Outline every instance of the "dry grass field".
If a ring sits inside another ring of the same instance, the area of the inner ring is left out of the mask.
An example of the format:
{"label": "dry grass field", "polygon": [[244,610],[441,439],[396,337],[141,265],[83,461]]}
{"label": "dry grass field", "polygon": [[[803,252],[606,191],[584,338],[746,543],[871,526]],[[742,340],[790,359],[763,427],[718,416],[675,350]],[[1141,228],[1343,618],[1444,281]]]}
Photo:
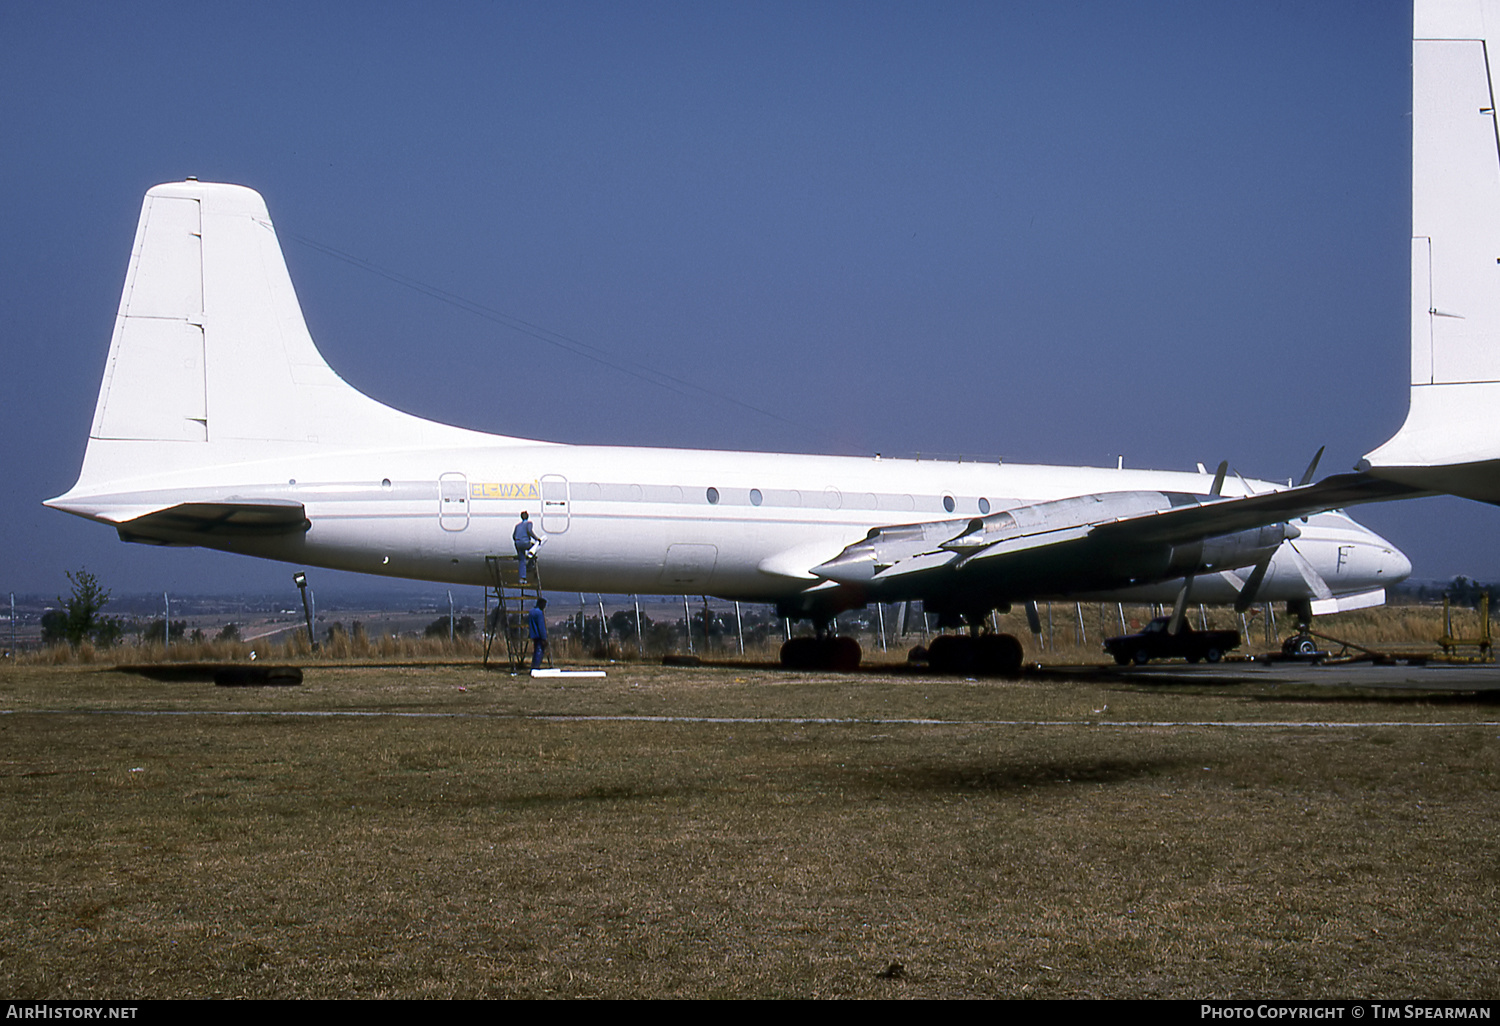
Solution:
{"label": "dry grass field", "polygon": [[[385,614],[373,609],[346,617],[331,634],[324,623],[317,652],[312,651],[300,626],[250,641],[214,639],[212,625],[200,641],[146,642],[132,637],[112,648],[98,649],[86,642],[74,649],[63,644],[20,651],[17,661],[30,665],[105,665],[167,661],[243,661],[253,658],[320,663],[361,663],[478,661],[484,653],[484,641],[478,634],[455,639],[423,636],[421,630],[392,634],[382,629],[365,630],[361,619],[373,622]],[[1057,602],[1041,604],[1042,635],[1032,635],[1021,607],[995,618],[994,626],[1021,639],[1029,660],[1047,665],[1087,665],[1110,661],[1101,647],[1104,638],[1137,630],[1170,607]],[[1440,605],[1392,605],[1318,617],[1315,629],[1338,638],[1384,650],[1438,652],[1437,640],[1446,630]],[[569,622],[579,610],[596,623],[592,606],[578,607],[558,595],[557,615],[551,618],[555,658],[565,662],[596,659],[656,662],[666,655],[689,652],[681,618],[673,625],[666,620],[678,607],[650,606],[665,628],[641,646],[634,637],[611,632],[607,646],[577,638]],[[1245,641],[1237,656],[1279,651],[1280,640],[1292,632],[1295,623],[1282,611],[1268,622],[1262,606],[1241,617],[1225,607],[1192,607],[1188,614],[1192,626],[1241,629]],[[861,612],[864,628],[847,621],[839,629],[860,641],[866,664],[894,666],[905,663],[908,650],[931,639],[915,622],[907,636],[895,636],[897,612],[888,606],[883,638],[869,609]],[[776,661],[781,643],[779,621],[773,638],[757,641],[752,625],[744,654],[748,660]],[[706,654],[712,659],[735,659],[741,655],[733,630],[713,638]],[[1451,627],[1459,637],[1478,637],[1479,615],[1472,609],[1454,608]],[[696,623],[692,653],[705,655],[700,623]],[[505,661],[504,644],[497,640],[492,658]],[[731,610],[720,609],[721,624],[734,624]],[[429,621],[427,614],[407,614],[406,620]],[[811,626],[802,621],[796,630],[808,634]]]}
{"label": "dry grass field", "polygon": [[1495,819],[1500,773],[1500,707],[1478,701],[1261,685],[1166,687],[1034,678],[985,682],[873,673],[837,677],[766,669],[612,666],[608,678],[545,683],[457,667],[310,669],[301,688],[235,689],[152,681],[95,667],[30,665],[0,669],[0,992],[14,998],[329,997],[1500,997],[1500,957],[1494,933],[1500,875]]}

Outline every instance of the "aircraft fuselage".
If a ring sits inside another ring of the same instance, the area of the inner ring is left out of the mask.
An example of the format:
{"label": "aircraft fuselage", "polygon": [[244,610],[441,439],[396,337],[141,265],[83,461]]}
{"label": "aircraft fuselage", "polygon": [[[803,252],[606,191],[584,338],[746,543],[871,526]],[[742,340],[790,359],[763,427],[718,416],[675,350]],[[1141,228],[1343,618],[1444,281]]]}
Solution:
{"label": "aircraft fuselage", "polygon": [[[102,495],[70,494],[54,504],[80,515],[115,523],[168,503],[257,500],[301,503],[310,525],[305,532],[267,537],[203,536],[169,540],[308,565],[458,584],[483,585],[488,579],[485,556],[514,556],[511,532],[524,509],[546,539],[539,560],[548,589],[626,593],[701,593],[747,601],[788,602],[823,582],[809,571],[878,527],[976,517],[1082,494],[1145,490],[1207,494],[1212,476],[1196,473],[928,460],[519,443],[507,439],[497,444],[434,449],[334,452],[194,469]],[[1404,578],[1410,566],[1392,544],[1340,514],[1320,514],[1303,525],[1298,547],[1341,594],[1380,588]],[[1300,577],[1273,564],[1261,600],[1305,597]],[[1120,580],[1104,573],[1092,598],[1136,595],[1153,580]],[[1202,601],[1233,601],[1232,589],[1216,576],[1200,583]],[[847,589],[821,600],[839,607],[862,604],[866,592]],[[1225,496],[1274,490],[1271,483],[1230,481]],[[1027,581],[1015,597],[1062,598],[1078,590],[1051,592]],[[867,597],[894,600],[905,596],[876,589]]]}

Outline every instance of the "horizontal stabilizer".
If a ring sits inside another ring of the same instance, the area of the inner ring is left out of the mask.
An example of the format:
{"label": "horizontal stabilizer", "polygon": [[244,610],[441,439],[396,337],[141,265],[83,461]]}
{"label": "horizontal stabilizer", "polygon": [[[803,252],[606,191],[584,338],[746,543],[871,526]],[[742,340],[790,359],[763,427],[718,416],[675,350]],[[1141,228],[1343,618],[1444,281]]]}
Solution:
{"label": "horizontal stabilizer", "polygon": [[256,503],[212,502],[179,504],[132,519],[116,526],[123,541],[153,544],[203,544],[205,537],[222,538],[262,538],[304,532],[311,526],[301,503],[268,500]]}

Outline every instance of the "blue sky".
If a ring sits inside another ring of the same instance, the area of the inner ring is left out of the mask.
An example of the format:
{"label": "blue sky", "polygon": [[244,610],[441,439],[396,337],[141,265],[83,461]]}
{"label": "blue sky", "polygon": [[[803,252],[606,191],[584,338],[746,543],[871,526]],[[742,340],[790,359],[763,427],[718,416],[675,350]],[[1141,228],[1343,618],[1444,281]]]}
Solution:
{"label": "blue sky", "polygon": [[[255,591],[286,587],[290,568],[223,555],[122,545],[109,530],[40,507],[77,476],[143,191],[188,175],[249,185],[267,197],[313,335],[334,367],[366,393],[420,415],[492,431],[565,441],[787,451],[991,454],[1018,461],[1185,469],[1226,459],[1248,476],[1291,477],[1326,443],[1325,473],[1344,469],[1397,430],[1406,408],[1410,191],[1410,3],[832,3],[136,4],[0,3],[0,405],[4,410],[0,591],[62,591],[64,569],[86,565],[117,590]],[[1438,498],[1357,512],[1411,555],[1417,577],[1500,576],[1495,510]],[[694,386],[663,388],[461,310],[332,256],[326,246],[594,347],[616,363],[670,374]]]}

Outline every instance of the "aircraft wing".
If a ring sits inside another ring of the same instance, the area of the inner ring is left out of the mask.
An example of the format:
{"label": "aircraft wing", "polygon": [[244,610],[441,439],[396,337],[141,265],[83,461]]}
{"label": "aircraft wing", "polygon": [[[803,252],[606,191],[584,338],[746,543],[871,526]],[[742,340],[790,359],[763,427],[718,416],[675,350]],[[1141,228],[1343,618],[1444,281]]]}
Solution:
{"label": "aircraft wing", "polygon": [[870,598],[885,601],[920,598],[930,603],[979,608],[1051,594],[1105,590],[1250,565],[1301,533],[1289,520],[1323,510],[1419,494],[1415,488],[1361,474],[1343,474],[1304,486],[1258,495],[1224,499],[1173,492],[1145,491],[1098,493],[1018,507],[983,517],[880,527],[811,571],[818,577],[864,589]]}
{"label": "aircraft wing", "polygon": [[117,524],[118,535],[125,541],[153,544],[203,544],[205,537],[222,538],[255,538],[305,532],[310,526],[302,503],[280,500],[265,499],[250,501],[196,502],[182,503],[148,513]]}
{"label": "aircraft wing", "polygon": [[1365,503],[1426,494],[1416,488],[1361,473],[1332,475],[1314,484],[1256,495],[1207,501],[1196,505],[1174,507],[1149,517],[1143,517],[1096,526],[1094,533],[1126,542],[1184,542],[1251,529],[1327,510]]}

